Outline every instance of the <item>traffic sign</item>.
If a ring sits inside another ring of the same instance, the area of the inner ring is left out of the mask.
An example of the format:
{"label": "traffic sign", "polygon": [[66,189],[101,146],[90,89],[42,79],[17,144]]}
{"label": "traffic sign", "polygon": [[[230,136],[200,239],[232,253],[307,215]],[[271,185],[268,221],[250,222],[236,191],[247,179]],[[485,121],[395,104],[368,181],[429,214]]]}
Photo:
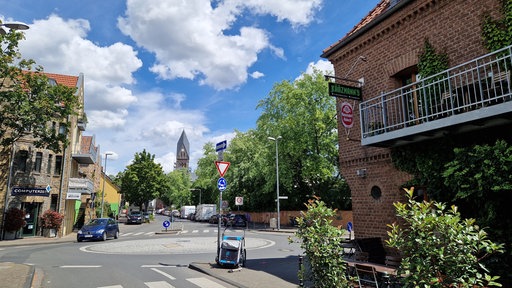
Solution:
{"label": "traffic sign", "polygon": [[348,128],[352,128],[353,126],[353,109],[351,104],[347,102],[343,102],[341,105],[341,121],[344,127]]}
{"label": "traffic sign", "polygon": [[163,226],[164,228],[168,228],[170,226],[170,222],[166,220],[167,221],[163,221]]}
{"label": "traffic sign", "polygon": [[279,196],[279,199],[288,199],[288,196]]}
{"label": "traffic sign", "polygon": [[216,152],[218,152],[226,149],[227,147],[227,141],[225,140],[216,144]]}
{"label": "traffic sign", "polygon": [[230,162],[216,161],[215,160],[215,164],[219,173],[220,177],[223,177],[227,171],[230,165]]}
{"label": "traffic sign", "polygon": [[243,205],[243,197],[235,197],[235,205],[239,206]]}
{"label": "traffic sign", "polygon": [[221,192],[225,190],[227,187],[227,183],[225,179],[221,177],[222,178],[219,178],[217,183],[218,187],[218,188]]}
{"label": "traffic sign", "polygon": [[347,224],[347,231],[350,232],[353,230],[353,226],[352,222],[349,221]]}

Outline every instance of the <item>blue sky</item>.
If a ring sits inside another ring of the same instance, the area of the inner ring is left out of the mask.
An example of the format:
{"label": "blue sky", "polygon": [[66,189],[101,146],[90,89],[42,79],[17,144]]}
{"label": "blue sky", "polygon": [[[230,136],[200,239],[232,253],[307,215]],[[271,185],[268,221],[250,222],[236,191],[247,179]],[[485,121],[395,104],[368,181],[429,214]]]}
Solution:
{"label": "blue sky", "polygon": [[274,84],[284,80],[292,81],[315,66],[322,70],[332,70],[332,65],[320,57],[323,50],[345,36],[380,0],[163,0],[101,0],[78,1],[72,0],[0,0],[0,19],[5,22],[24,22],[30,26],[20,47],[23,57],[33,59],[45,68],[46,72],[70,75],[85,74],[85,109],[89,121],[85,135],[93,135],[102,152],[114,153],[108,159],[107,174],[123,171],[133,158],[134,154],[144,149],[153,154],[166,173],[173,170],[177,142],[183,130],[187,133],[191,148],[191,168],[196,168],[196,162],[202,155],[202,148],[205,142],[215,143],[232,138],[235,130],[244,132],[255,127],[260,111],[255,109],[258,101],[266,97]]}

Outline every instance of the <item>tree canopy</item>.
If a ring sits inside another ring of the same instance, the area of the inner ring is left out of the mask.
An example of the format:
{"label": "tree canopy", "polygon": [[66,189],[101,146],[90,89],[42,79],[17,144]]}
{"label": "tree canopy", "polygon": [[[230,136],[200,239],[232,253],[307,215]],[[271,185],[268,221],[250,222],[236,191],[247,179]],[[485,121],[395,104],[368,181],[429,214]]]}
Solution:
{"label": "tree canopy", "polygon": [[23,59],[18,48],[18,43],[24,39],[24,33],[11,29],[7,34],[0,34],[0,41],[2,49],[0,53],[0,103],[0,144],[5,147],[10,145],[29,133],[33,137],[35,147],[50,149],[57,152],[69,144],[67,133],[56,133],[56,126],[51,123],[57,123],[67,128],[67,122],[68,116],[76,114],[77,110],[80,106],[75,89],[51,82],[43,73],[43,68],[35,65],[35,61],[28,59]]}
{"label": "tree canopy", "polygon": [[120,174],[121,189],[126,201],[133,205],[139,206],[142,210],[142,204],[146,205],[146,209],[149,201],[163,196],[166,192],[170,190],[169,183],[166,178],[161,165],[154,161],[155,157],[144,149],[143,151],[135,154],[133,162]]}

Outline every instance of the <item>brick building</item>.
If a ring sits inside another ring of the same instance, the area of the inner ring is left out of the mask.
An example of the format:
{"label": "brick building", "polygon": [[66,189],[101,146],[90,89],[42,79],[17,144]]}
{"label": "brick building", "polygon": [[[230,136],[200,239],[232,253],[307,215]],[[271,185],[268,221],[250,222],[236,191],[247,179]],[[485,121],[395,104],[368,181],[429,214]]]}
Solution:
{"label": "brick building", "polygon": [[[387,224],[396,220],[393,202],[403,200],[404,194],[400,187],[412,177],[408,174],[397,170],[392,163],[391,148],[406,145],[439,145],[435,142],[449,136],[456,141],[471,143],[484,140],[492,142],[505,131],[510,131],[512,104],[509,66],[503,63],[511,63],[510,47],[501,53],[490,53],[484,46],[482,38],[482,25],[485,14],[495,18],[503,18],[501,0],[383,0],[343,38],[323,51],[322,57],[327,59],[334,65],[335,75],[330,81],[343,85],[361,87],[362,100],[337,98],[338,119],[342,119],[346,111],[341,111],[342,107],[353,107],[353,128],[339,120],[339,153],[341,170],[352,191],[354,230],[357,238],[372,237],[387,237]],[[435,49],[448,55],[449,69],[436,78],[422,78],[418,74],[419,55],[424,49],[426,39]]]}

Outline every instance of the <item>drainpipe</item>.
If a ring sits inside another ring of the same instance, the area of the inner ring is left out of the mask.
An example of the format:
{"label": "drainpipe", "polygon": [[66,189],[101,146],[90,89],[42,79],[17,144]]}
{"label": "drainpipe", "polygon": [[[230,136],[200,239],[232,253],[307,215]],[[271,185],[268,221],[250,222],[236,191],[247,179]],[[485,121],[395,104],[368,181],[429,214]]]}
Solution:
{"label": "drainpipe", "polygon": [[1,235],[0,240],[4,240],[5,232],[4,228],[5,224],[5,218],[8,206],[10,189],[11,189],[11,184],[13,169],[14,157],[16,149],[15,150],[16,146],[13,142],[12,147],[11,156],[9,168],[9,173],[7,185],[7,189],[4,202],[4,209],[3,213]]}

